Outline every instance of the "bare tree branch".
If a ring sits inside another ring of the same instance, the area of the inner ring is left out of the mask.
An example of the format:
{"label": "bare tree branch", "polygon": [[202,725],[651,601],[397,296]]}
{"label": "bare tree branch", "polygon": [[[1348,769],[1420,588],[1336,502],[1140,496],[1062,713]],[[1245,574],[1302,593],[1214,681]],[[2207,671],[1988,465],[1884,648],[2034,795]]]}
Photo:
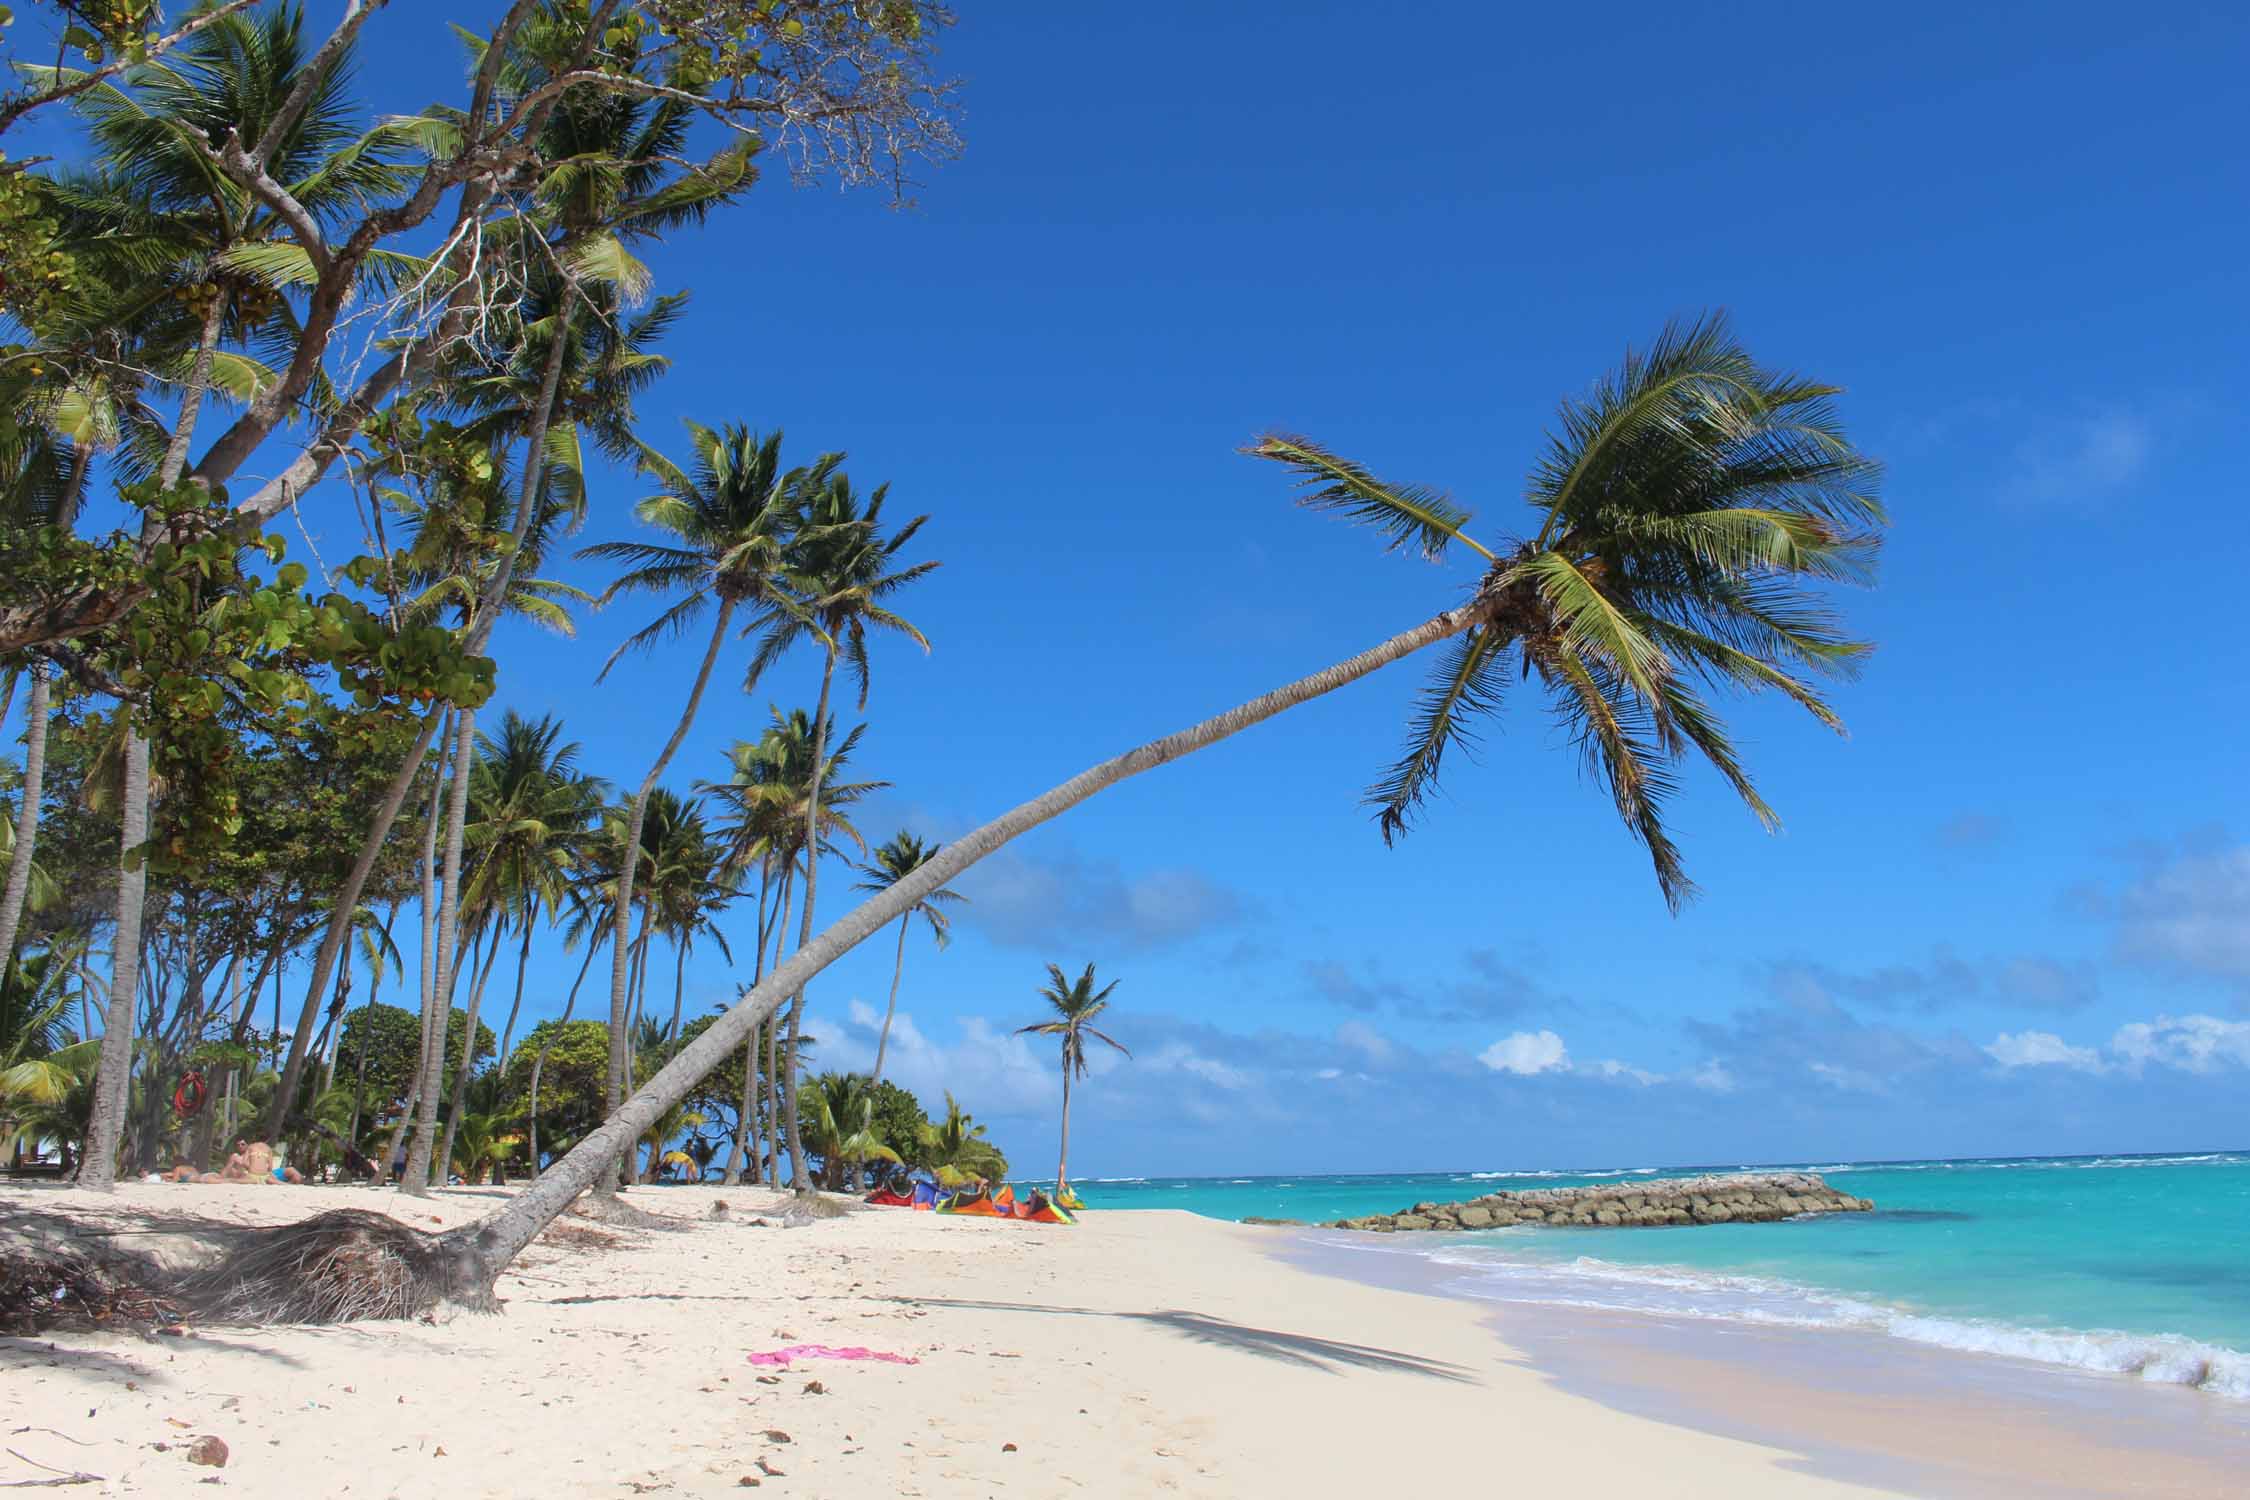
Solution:
{"label": "bare tree branch", "polygon": [[98,68],[25,95],[0,103],[0,135],[33,110],[74,97],[133,67],[160,56],[229,15],[255,4],[258,0],[228,0],[148,43],[137,55],[123,55]]}

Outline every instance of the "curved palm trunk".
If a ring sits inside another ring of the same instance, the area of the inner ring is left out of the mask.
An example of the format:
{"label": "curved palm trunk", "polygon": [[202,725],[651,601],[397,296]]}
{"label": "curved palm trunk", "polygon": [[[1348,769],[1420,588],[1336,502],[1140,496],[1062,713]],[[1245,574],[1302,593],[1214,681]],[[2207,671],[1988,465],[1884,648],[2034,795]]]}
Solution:
{"label": "curved palm trunk", "polygon": [[[733,1186],[741,1182],[741,1169],[748,1147],[752,1112],[755,1101],[757,1073],[757,1040],[754,1034],[745,1045],[742,1056],[744,1079],[740,1100],[737,1125],[733,1134],[728,1162],[722,1177],[722,1185]],[[767,912],[770,859],[761,857],[755,942],[753,987],[763,976],[767,923]]]}
{"label": "curved palm trunk", "polygon": [[435,1163],[436,1178],[442,1184],[450,1173],[468,1084],[474,1069],[474,1043],[483,993],[500,949],[499,934],[495,931],[493,939],[473,982],[465,1023],[463,1056],[457,1070],[448,1101],[446,1125],[441,1148]]}
{"label": "curved palm trunk", "polygon": [[149,742],[137,729],[128,734],[125,761],[116,926],[113,942],[113,968],[92,1116],[79,1181],[81,1186],[103,1193],[114,1190],[118,1150],[129,1097],[145,891],[145,862],[132,857],[147,840]]}
{"label": "curved palm trunk", "polygon": [[21,802],[16,819],[15,840],[8,868],[4,892],[0,892],[0,968],[13,956],[21,916],[27,901],[42,799],[51,691],[50,668],[42,661],[31,664],[32,683],[26,710],[26,755]]}
{"label": "curved palm trunk", "polygon": [[[469,655],[482,651],[497,621],[534,514],[546,463],[545,442],[553,417],[575,306],[576,280],[567,278],[557,315],[557,327],[537,399],[527,425],[525,466],[508,548],[477,600],[475,621],[464,644]],[[323,986],[347,939],[350,919],[426,753],[436,718],[432,713],[378,808],[343,890],[339,891],[308,982],[302,1029],[309,1027]],[[305,1061],[301,1046],[293,1043],[282,1081],[284,1091],[292,1087]]]}
{"label": "curved palm trunk", "polygon": [[[878,1040],[878,1048],[869,1083],[870,1098],[881,1081],[887,1049],[887,1041],[895,1013],[897,997],[903,970],[903,955],[908,929],[913,913],[909,912],[899,918],[899,930],[894,963],[894,975]],[[865,1163],[856,1158],[852,1164],[855,1184],[860,1180],[858,1175]]]}
{"label": "curved palm trunk", "polygon": [[[360,1123],[364,1109],[366,1061],[373,1029],[371,1011],[376,1002],[380,987],[381,969],[376,967],[371,973],[370,989],[363,1007],[363,1038],[355,1066],[353,1108],[346,1136],[347,1141],[357,1147]],[[396,909],[394,905],[393,916],[395,920]],[[389,924],[385,923],[386,934]]]}
{"label": "curved palm trunk", "polygon": [[338,968],[335,999],[321,1042],[321,1054],[323,1058],[323,1080],[320,1093],[333,1088],[336,1063],[340,1048],[342,1020],[347,1010],[352,978],[352,966],[347,963]]}
{"label": "curved palm trunk", "polygon": [[[763,1024],[766,1063],[765,1082],[766,1161],[764,1174],[768,1187],[779,1187],[782,1144],[779,1027],[769,1022]],[[774,964],[777,969],[781,962],[781,945],[785,941],[793,891],[795,864],[792,860],[785,863],[781,883],[779,919],[774,937]]]}
{"label": "curved palm trunk", "polygon": [[[824,778],[825,745],[836,653],[832,643],[825,653],[821,689],[815,714],[812,759],[805,833],[805,886],[797,946],[801,952],[813,936],[819,843],[820,801]],[[798,1055],[805,991],[801,986],[791,1002],[787,1025],[785,1096],[787,1141],[791,1164],[791,1186],[801,1192],[810,1186],[800,1128]]]}
{"label": "curved palm trunk", "polygon": [[1069,1133],[1072,1075],[1067,1049],[1062,1070],[1062,1100],[1057,1178],[1056,1178],[1058,1196],[1067,1184],[1067,1157]]}
{"label": "curved palm trunk", "polygon": [[1202,722],[1104,761],[948,845],[920,869],[847,914],[746,994],[530,1190],[488,1217],[445,1235],[456,1297],[489,1302],[491,1284],[503,1267],[575,1198],[599,1179],[610,1162],[747,1038],[780,1004],[820,970],[989,854],[1110,786],[1219,742],[1251,726],[1358,680],[1435,642],[1457,635],[1477,622],[1485,605],[1474,599],[1341,662]]}
{"label": "curved palm trunk", "polygon": [[527,899],[522,916],[522,934],[510,1013],[504,1028],[496,1061],[497,1066],[504,1070],[509,1059],[513,1030],[519,1017],[529,950],[532,938],[533,904]]}
{"label": "curved palm trunk", "polygon": [[[529,1157],[531,1175],[536,1178],[541,1169],[537,1135],[539,1090],[544,1061],[553,1046],[552,1036],[536,1053],[530,1081],[528,1107]],[[571,1020],[579,990],[590,969],[592,958],[599,945],[598,938],[590,932],[586,957],[569,994],[558,1028]],[[506,1067],[506,1060],[503,1056],[501,1066]]]}
{"label": "curved palm trunk", "polygon": [[[613,953],[610,1004],[611,1042],[604,1096],[605,1117],[614,1113],[623,1100],[628,1040],[625,1031],[629,983],[628,928],[633,887],[636,881],[640,841],[648,798],[691,728],[729,626],[736,601],[722,597],[709,642],[678,725],[643,780],[631,804],[621,859],[612,931]],[[627,1136],[619,1160],[639,1136]]]}
{"label": "curved palm trunk", "polygon": [[[427,1028],[423,1041],[421,1101],[401,1189],[412,1196],[427,1196],[436,1133],[436,1106],[442,1082],[443,1045],[450,1018],[450,999],[457,960],[460,876],[475,718],[475,710],[460,709],[453,756],[452,785],[447,807],[444,861],[435,964],[435,1024]],[[465,1055],[473,1052],[473,1035],[465,1035]]]}

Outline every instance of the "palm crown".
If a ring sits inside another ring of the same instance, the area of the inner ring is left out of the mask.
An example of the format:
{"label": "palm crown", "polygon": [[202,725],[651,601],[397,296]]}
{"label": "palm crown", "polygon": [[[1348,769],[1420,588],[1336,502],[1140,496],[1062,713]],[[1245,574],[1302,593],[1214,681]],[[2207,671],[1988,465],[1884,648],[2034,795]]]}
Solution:
{"label": "palm crown", "polygon": [[1106,1010],[1117,981],[1095,990],[1095,966],[1089,963],[1076,981],[1068,979],[1058,965],[1048,964],[1049,985],[1040,992],[1055,1013],[1052,1019],[1019,1028],[1017,1033],[1060,1037],[1064,1071],[1083,1078],[1087,1070],[1086,1038],[1097,1040],[1130,1057],[1125,1046],[1092,1025]]}
{"label": "palm crown", "polygon": [[[876,848],[870,861],[858,867],[864,878],[855,888],[862,891],[879,892],[888,889],[936,856],[939,847],[903,831]],[[968,899],[951,889],[940,888],[921,899],[912,910],[925,918],[935,941],[943,949],[950,941],[950,916],[936,903],[959,903]]]}
{"label": "palm crown", "polygon": [[1387,532],[1393,545],[1439,560],[1458,542],[1484,562],[1473,598],[1479,621],[1450,644],[1416,708],[1403,755],[1367,792],[1386,842],[1406,832],[1452,746],[1473,744],[1476,721],[1499,713],[1510,682],[1536,681],[1633,835],[1649,850],[1663,895],[1674,908],[1695,892],[1663,823],[1664,802],[1678,789],[1673,767],[1695,750],[1712,764],[1769,829],[1779,823],[1740,762],[1723,723],[1697,688],[1782,692],[1839,733],[1842,722],[1807,678],[1851,676],[1872,648],[1842,634],[1837,616],[1805,583],[1870,581],[1885,515],[1875,495],[1880,467],[1847,443],[1831,402],[1837,389],[1759,366],[1733,338],[1721,317],[1669,329],[1583,399],[1567,401],[1526,494],[1538,521],[1533,535],[1490,548],[1466,534],[1470,514],[1432,490],[1390,484],[1303,439],[1272,435],[1250,450],[1302,475],[1304,504],[1342,512]]}

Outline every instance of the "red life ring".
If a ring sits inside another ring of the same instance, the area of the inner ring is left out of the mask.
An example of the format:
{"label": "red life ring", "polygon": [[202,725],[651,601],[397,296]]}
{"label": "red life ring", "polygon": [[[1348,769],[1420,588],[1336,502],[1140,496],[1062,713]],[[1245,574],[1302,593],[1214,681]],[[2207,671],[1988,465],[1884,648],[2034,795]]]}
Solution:
{"label": "red life ring", "polygon": [[173,1107],[182,1120],[193,1118],[205,1104],[208,1094],[206,1082],[200,1072],[191,1071],[182,1078],[172,1097]]}

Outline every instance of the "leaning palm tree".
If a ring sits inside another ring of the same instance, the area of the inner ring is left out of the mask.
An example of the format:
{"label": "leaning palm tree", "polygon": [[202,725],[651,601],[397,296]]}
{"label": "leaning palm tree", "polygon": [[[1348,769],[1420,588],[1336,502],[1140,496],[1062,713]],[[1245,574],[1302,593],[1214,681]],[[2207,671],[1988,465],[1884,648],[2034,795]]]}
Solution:
{"label": "leaning palm tree", "polygon": [[1059,1195],[1067,1186],[1067,1161],[1071,1096],[1074,1077],[1082,1079],[1087,1071],[1086,1039],[1093,1038],[1130,1057],[1127,1048],[1091,1024],[1105,1012],[1118,981],[1095,990],[1095,966],[1090,962],[1076,981],[1069,980],[1057,965],[1048,964],[1049,985],[1040,992],[1054,1013],[1053,1018],[1019,1028],[1016,1034],[1050,1035],[1060,1039],[1062,1078],[1060,1145],[1056,1189]]}
{"label": "leaning palm tree", "polygon": [[[817,822],[833,679],[840,658],[849,665],[858,683],[858,709],[865,710],[870,684],[867,640],[871,627],[902,634],[928,650],[927,637],[888,603],[903,589],[939,566],[934,560],[900,567],[898,557],[928,519],[920,515],[887,536],[882,529],[882,512],[889,486],[878,486],[863,502],[844,473],[828,473],[811,487],[790,584],[799,597],[775,601],[752,626],[763,635],[746,687],[795,643],[810,637],[824,648],[821,688],[814,716],[813,781],[806,811],[805,850],[817,851]],[[818,865],[816,854],[808,851],[797,944],[801,948],[812,939]],[[808,1187],[793,1091],[786,1114],[793,1187]],[[797,1072],[795,1047],[806,999],[802,991],[792,998],[786,1027],[790,1038],[784,1076],[793,1081]]]}
{"label": "leaning palm tree", "polygon": [[1696,687],[1783,693],[1831,728],[1839,721],[1810,679],[1851,676],[1871,648],[1848,638],[1816,586],[1869,580],[1885,519],[1876,496],[1879,467],[1850,446],[1833,407],[1834,388],[1759,365],[1716,318],[1668,330],[1585,397],[1570,399],[1529,487],[1530,524],[1516,540],[1475,541],[1465,512],[1437,493],[1390,483],[1303,439],[1266,438],[1250,450],[1303,479],[1302,503],[1378,528],[1392,543],[1437,562],[1474,554],[1458,598],[1427,619],[1350,657],[1205,720],[1102,762],[950,843],[921,869],[846,915],[750,989],[527,1194],[447,1240],[457,1280],[474,1297],[657,1116],[718,1065],[810,978],[976,862],[1112,785],[1200,750],[1441,642],[1456,643],[1414,719],[1408,751],[1370,794],[1383,830],[1396,839],[1437,777],[1441,757],[1502,706],[1509,657],[1555,703],[1631,834],[1649,850],[1663,897],[1675,906],[1692,891],[1662,820],[1677,765],[1699,751],[1765,820],[1771,817]]}
{"label": "leaning palm tree", "polygon": [[[716,430],[690,422],[692,466],[684,469],[648,449],[642,461],[664,486],[663,492],[639,503],[634,513],[641,522],[669,535],[667,543],[612,541],[583,548],[580,555],[629,565],[601,596],[603,604],[628,591],[684,596],[617,648],[603,669],[603,676],[628,652],[648,649],[683,632],[714,599],[717,605],[711,634],[679,722],[633,795],[626,817],[624,847],[637,847],[650,795],[694,723],[701,699],[737,610],[746,605],[789,616],[797,610],[786,589],[799,517],[798,475],[781,468],[781,433],[760,439],[737,425]],[[629,959],[626,929],[636,872],[630,861],[620,873],[618,898],[612,902],[611,1055],[604,1110],[613,1112],[623,1097]]]}
{"label": "leaning palm tree", "polygon": [[[930,893],[900,916],[893,977],[870,1079],[870,1088],[881,1082],[903,967],[903,957],[908,926],[915,915],[923,916],[938,947],[943,950],[950,942],[950,917],[939,904],[966,901],[958,892],[941,888]],[[938,848],[903,830],[875,851],[872,861],[859,867],[865,879],[854,888],[866,892],[886,891],[936,857]]]}

